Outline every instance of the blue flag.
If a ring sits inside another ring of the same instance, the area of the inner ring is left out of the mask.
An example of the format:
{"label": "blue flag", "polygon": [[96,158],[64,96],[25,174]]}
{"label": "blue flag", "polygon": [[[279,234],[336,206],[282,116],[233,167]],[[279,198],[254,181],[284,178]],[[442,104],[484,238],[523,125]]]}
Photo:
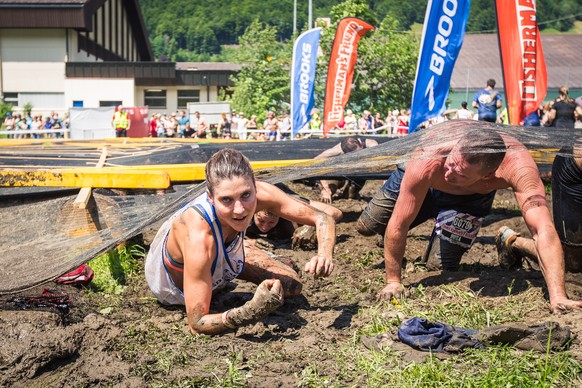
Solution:
{"label": "blue flag", "polygon": [[321,32],[321,28],[315,28],[307,31],[300,35],[296,40],[294,45],[291,76],[291,103],[292,125],[292,138],[295,139],[296,135],[311,119],[310,113],[314,105],[314,86],[317,54]]}
{"label": "blue flag", "polygon": [[420,124],[428,119],[444,113],[446,109],[446,101],[449,92],[451,75],[463,41],[470,8],[470,0],[429,0],[426,11],[414,90],[413,95],[409,128],[409,133],[417,131]]}

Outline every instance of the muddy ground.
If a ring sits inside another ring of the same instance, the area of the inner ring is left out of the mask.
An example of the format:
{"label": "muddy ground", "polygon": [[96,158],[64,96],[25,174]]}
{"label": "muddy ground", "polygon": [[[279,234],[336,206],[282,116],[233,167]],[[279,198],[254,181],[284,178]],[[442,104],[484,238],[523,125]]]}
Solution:
{"label": "muddy ground", "polygon": [[[319,374],[333,377],[339,373],[333,350],[352,340],[355,332],[366,323],[357,313],[360,308],[376,304],[372,297],[383,285],[382,249],[377,246],[378,237],[361,237],[354,232],[353,224],[380,182],[368,182],[362,193],[363,200],[338,200],[333,203],[345,213],[344,220],[338,224],[334,274],[329,278],[315,280],[303,275],[304,291],[302,296],[287,300],[284,306],[262,322],[216,337],[189,335],[183,309],[162,307],[151,296],[142,274],[120,295],[98,295],[70,288],[64,288],[72,297],[69,314],[59,314],[56,310],[32,311],[0,310],[0,386],[68,386],[105,385],[109,386],[222,385],[228,377],[228,362],[241,355],[236,364],[249,386],[293,386],[297,384],[304,369],[316,361]],[[569,326],[576,335],[582,334],[582,312],[576,312],[562,316],[550,315],[546,291],[541,273],[533,269],[503,270],[496,266],[495,233],[503,223],[528,235],[510,192],[498,192],[493,213],[487,218],[476,243],[470,253],[464,257],[462,270],[454,273],[407,268],[404,284],[415,288],[421,283],[425,288],[446,283],[454,283],[467,290],[480,291],[481,297],[502,303],[511,285],[514,294],[535,288],[531,302],[533,311],[522,319],[528,323],[554,320]],[[216,311],[223,311],[225,306],[239,305],[252,296],[254,286],[236,281],[230,289],[214,298],[212,308]],[[410,231],[406,257],[410,262],[422,255],[433,227],[429,222]],[[291,251],[289,246],[278,246],[275,252],[292,258],[301,268],[314,252]],[[582,275],[567,274],[567,290],[571,297],[582,299]],[[302,194],[314,198],[316,193],[305,186],[291,185]],[[577,357],[582,358],[582,348],[579,340],[575,340],[571,349]]]}

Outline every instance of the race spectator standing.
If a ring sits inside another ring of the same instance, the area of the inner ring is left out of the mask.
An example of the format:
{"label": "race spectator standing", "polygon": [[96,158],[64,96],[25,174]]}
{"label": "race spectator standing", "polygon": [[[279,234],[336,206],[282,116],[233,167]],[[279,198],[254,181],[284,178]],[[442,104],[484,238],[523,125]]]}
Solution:
{"label": "race spectator standing", "polygon": [[368,129],[368,118],[367,111],[365,111],[361,114],[361,118],[358,121],[358,133],[361,134],[366,134]]}
{"label": "race spectator standing", "polygon": [[154,113],[153,113],[148,124],[149,124],[149,137],[157,137],[157,115]]}
{"label": "race spectator standing", "polygon": [[224,112],[221,116],[221,119],[218,125],[218,129],[217,130],[223,139],[231,139],[232,135],[231,128],[231,122],[232,121],[228,120],[227,116]]}
{"label": "race spectator standing", "polygon": [[458,119],[466,119],[470,120],[473,119],[474,113],[470,110],[468,109],[468,105],[466,101],[462,101],[464,102],[461,102],[461,109],[457,110],[455,118]]}
{"label": "race spectator standing", "polygon": [[496,83],[494,79],[489,79],[486,84],[487,86],[477,92],[473,100],[472,106],[478,109],[478,120],[491,122],[495,123],[497,119],[497,109],[501,108],[502,104],[502,96],[494,90]]}
{"label": "race spectator standing", "polygon": [[575,128],[575,123],[578,118],[582,117],[582,108],[576,105],[575,101],[568,97],[569,89],[567,86],[562,86],[559,91],[559,95],[552,106],[549,113],[549,119],[554,127],[559,128]]}
{"label": "race spectator standing", "polygon": [[[13,131],[15,128],[15,119],[11,112],[7,112],[6,115],[4,122],[4,126],[6,131]],[[13,135],[7,135],[7,138],[13,138]]]}
{"label": "race spectator standing", "polygon": [[179,129],[180,137],[184,137],[184,132],[186,128],[186,124],[190,122],[190,119],[186,114],[184,110],[181,110],[177,119],[179,127]]}
{"label": "race spectator standing", "polygon": [[[36,131],[40,130],[42,128],[43,124],[40,116],[36,115],[38,116],[34,116],[33,121],[31,124],[31,130]],[[41,135],[37,133],[33,133],[33,138],[41,138]]]}
{"label": "race spectator standing", "polygon": [[376,133],[379,131],[385,131],[386,121],[382,119],[380,112],[377,112],[375,115],[374,122],[373,127],[374,125],[374,132]]}
{"label": "race spectator standing", "polygon": [[127,113],[123,109],[123,105],[118,105],[117,109],[113,116],[113,125],[115,132],[116,137],[127,137],[127,132],[130,128],[131,122]]}
{"label": "race spectator standing", "polygon": [[176,132],[178,127],[178,124],[175,111],[174,113],[173,111],[170,117],[168,121],[167,119],[164,125],[165,131],[165,136],[170,138],[175,137]]}
{"label": "race spectator standing", "polygon": [[318,113],[313,113],[311,121],[309,123],[309,128],[311,132],[315,132],[320,131],[321,127],[321,122]]}
{"label": "race spectator standing", "polygon": [[198,138],[205,138],[206,136],[206,132],[208,131],[209,127],[208,123],[206,121],[200,114],[197,110],[194,114],[195,117],[194,122],[192,126],[196,129],[196,133]]}
{"label": "race spectator standing", "polygon": [[256,115],[252,115],[248,122],[246,126],[247,130],[251,132],[250,136],[254,139],[254,136],[253,136],[258,128],[257,120],[257,116]]}
{"label": "race spectator standing", "polygon": [[158,114],[157,117],[157,127],[156,125],[157,136],[161,138],[165,137],[165,124],[166,120],[163,118],[165,117],[160,114]]}
{"label": "race spectator standing", "polygon": [[238,117],[236,121],[236,127],[238,138],[241,140],[246,140],[247,138],[247,125],[249,121],[244,115],[244,112],[239,112]]}
{"label": "race spectator standing", "polygon": [[278,120],[275,116],[275,112],[269,111],[262,127],[262,128],[265,132],[267,135],[267,140],[270,141],[275,141],[276,139],[279,125]]}
{"label": "race spectator standing", "polygon": [[277,140],[287,140],[290,138],[291,128],[291,123],[290,118],[288,113],[284,114],[280,121],[279,126],[279,130]]}
{"label": "race spectator standing", "polygon": [[409,117],[405,109],[402,109],[397,117],[398,121],[397,126],[397,131],[398,137],[400,137],[408,134],[408,127]]}
{"label": "race spectator standing", "polygon": [[351,134],[356,132],[357,124],[357,119],[352,110],[348,109],[344,118],[345,126],[345,130],[349,133],[347,134]]}
{"label": "race spectator standing", "polygon": [[398,120],[399,111],[395,109],[395,110],[391,111],[390,110],[386,119],[388,126],[389,124],[389,129],[388,134],[392,135],[397,134]]}

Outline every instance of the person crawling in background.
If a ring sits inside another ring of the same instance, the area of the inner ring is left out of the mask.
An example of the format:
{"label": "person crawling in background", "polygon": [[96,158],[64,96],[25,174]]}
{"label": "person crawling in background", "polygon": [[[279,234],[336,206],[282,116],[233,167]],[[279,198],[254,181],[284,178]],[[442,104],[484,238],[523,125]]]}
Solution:
{"label": "person crawling in background", "polygon": [[[361,190],[366,182],[366,179],[337,179],[335,180],[320,180],[319,183],[321,187],[321,201],[326,204],[331,204],[333,196],[337,193],[341,193],[344,198],[357,199]],[[377,146],[378,142],[372,139],[364,139],[353,137],[345,137],[340,143],[316,156],[315,159],[320,159],[333,157],[344,154],[358,151],[367,148]]]}
{"label": "person crawling in background", "polygon": [[[226,148],[214,154],[205,166],[207,190],[175,213],[163,224],[152,243],[146,259],[145,276],[150,289],[161,303],[185,305],[190,331],[194,334],[217,334],[259,321],[283,304],[284,297],[299,295],[303,289],[297,273],[292,268],[273,259],[265,254],[253,254],[259,250],[245,252],[244,237],[253,215],[258,211],[267,210],[271,213],[300,224],[315,225],[317,232],[318,252],[305,266],[304,271],[317,277],[330,275],[334,268],[332,257],[336,238],[334,218],[299,200],[289,196],[272,184],[256,180],[248,159],[238,151]],[[253,298],[242,306],[232,308],[221,313],[210,313],[210,304],[213,293],[235,277],[258,285]]]}
{"label": "person crawling in background", "polygon": [[[562,148],[552,164],[552,174],[551,179],[553,210],[553,220],[564,251],[564,263],[566,271],[578,273],[582,272],[582,138],[578,138],[574,145]],[[520,265],[523,257],[537,261],[540,260],[535,240],[523,237],[506,226],[501,226],[495,239],[501,266],[505,268],[512,268]]]}
{"label": "person crawling in background", "polygon": [[[294,222],[285,219],[266,210],[263,210],[255,213],[246,234],[247,238],[258,239],[257,242],[263,242],[263,236],[269,240],[291,240],[294,249],[299,248],[308,249],[313,248],[316,243],[316,231],[313,225],[305,225],[301,226]],[[283,183],[278,183],[274,185],[279,188],[291,197],[298,199],[323,212],[333,217],[336,223],[340,221],[344,214],[339,209],[327,204],[302,197],[296,193]],[[272,245],[267,241],[269,247]]]}

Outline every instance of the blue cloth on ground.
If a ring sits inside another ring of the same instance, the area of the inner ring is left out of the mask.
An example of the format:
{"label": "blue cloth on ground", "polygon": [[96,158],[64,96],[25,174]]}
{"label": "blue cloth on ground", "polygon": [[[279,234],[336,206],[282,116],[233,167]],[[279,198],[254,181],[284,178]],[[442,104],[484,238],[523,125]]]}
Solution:
{"label": "blue cloth on ground", "polygon": [[466,348],[483,348],[482,344],[470,336],[479,332],[473,329],[463,328],[453,326],[438,322],[431,322],[426,319],[420,318],[412,318],[403,322],[398,329],[398,337],[404,343],[416,349],[424,351],[455,353],[459,352]]}

